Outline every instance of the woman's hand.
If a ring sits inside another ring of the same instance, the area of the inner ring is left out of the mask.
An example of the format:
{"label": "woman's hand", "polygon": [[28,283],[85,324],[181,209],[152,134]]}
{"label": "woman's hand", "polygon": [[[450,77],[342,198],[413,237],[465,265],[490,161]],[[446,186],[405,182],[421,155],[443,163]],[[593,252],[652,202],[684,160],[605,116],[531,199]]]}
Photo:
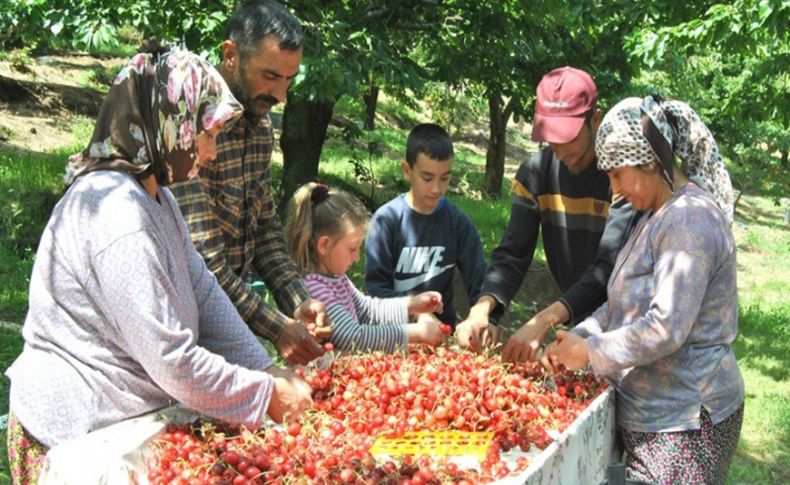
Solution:
{"label": "woman's hand", "polygon": [[587,339],[566,331],[559,330],[557,333],[556,341],[546,349],[549,363],[553,365],[557,362],[561,363],[567,368],[574,371],[585,367],[589,362]]}
{"label": "woman's hand", "polygon": [[443,309],[443,306],[441,293],[434,291],[427,291],[417,295],[409,296],[408,311],[409,315],[415,315],[423,313],[442,313]]}
{"label": "woman's hand", "polygon": [[271,366],[265,370],[274,377],[274,386],[267,413],[274,421],[280,423],[298,418],[303,414],[305,410],[312,406],[313,402],[311,395],[313,390],[306,381],[296,375],[292,370]]}

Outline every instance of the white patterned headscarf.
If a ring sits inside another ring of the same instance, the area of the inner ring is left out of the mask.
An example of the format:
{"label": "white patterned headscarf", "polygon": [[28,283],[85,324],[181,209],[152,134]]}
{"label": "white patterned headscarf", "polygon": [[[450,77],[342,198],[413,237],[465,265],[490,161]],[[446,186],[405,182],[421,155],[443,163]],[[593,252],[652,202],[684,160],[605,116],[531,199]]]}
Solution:
{"label": "white patterned headscarf", "polygon": [[673,186],[672,169],[674,155],[678,156],[688,172],[689,179],[710,193],[731,223],[733,216],[733,192],[731,180],[712,134],[693,109],[685,103],[674,100],[662,100],[659,96],[652,95],[644,98],[627,98],[619,102],[604,116],[596,136],[596,147],[597,165],[600,170],[607,171],[614,168],[642,165],[659,160],[665,179]]}

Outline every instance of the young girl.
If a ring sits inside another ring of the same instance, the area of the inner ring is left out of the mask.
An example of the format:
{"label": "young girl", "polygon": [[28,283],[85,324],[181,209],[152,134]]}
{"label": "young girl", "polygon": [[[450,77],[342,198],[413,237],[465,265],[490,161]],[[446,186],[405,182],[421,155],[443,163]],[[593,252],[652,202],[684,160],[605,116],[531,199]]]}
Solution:
{"label": "young girl", "polygon": [[[409,343],[439,344],[442,338],[440,323],[432,313],[442,311],[441,293],[431,291],[412,296],[381,299],[363,295],[345,274],[359,259],[360,246],[366,235],[369,213],[358,200],[345,192],[333,190],[322,184],[308,183],[298,189],[290,202],[286,230],[288,248],[296,264],[305,275],[306,284],[313,297],[323,302],[332,325],[332,343],[337,350],[381,350],[389,352],[404,348]],[[409,316],[419,315],[416,323],[409,323]]]}

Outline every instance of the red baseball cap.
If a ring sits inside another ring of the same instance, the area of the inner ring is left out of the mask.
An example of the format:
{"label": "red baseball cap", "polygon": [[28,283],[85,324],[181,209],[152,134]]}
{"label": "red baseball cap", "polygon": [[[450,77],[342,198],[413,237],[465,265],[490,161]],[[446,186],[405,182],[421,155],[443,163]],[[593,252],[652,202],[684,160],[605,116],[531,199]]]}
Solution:
{"label": "red baseball cap", "polygon": [[531,139],[537,141],[562,144],[574,140],[581,130],[586,114],[596,107],[598,96],[597,88],[591,77],[585,72],[575,68],[567,66],[550,71],[542,78],[537,88],[537,94]]}

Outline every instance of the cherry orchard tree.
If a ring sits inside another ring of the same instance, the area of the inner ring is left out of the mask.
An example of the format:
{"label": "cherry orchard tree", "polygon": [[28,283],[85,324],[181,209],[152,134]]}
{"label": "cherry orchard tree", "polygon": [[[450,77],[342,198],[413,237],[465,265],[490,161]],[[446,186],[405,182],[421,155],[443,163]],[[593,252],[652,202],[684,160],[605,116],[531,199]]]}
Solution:
{"label": "cherry orchard tree", "polygon": [[536,86],[543,74],[555,68],[570,64],[587,70],[607,88],[620,90],[631,76],[622,45],[629,23],[627,16],[601,2],[581,4],[569,1],[469,0],[448,0],[440,4],[444,20],[434,39],[426,38],[422,50],[429,59],[427,66],[436,79],[457,87],[474,86],[485,93],[489,115],[489,139],[486,157],[485,190],[492,197],[500,197],[504,173],[507,123],[514,117],[531,117]]}
{"label": "cherry orchard tree", "polygon": [[672,82],[666,83],[668,89],[676,88],[672,94],[693,99],[716,133],[722,135],[728,142],[723,144],[723,150],[736,161],[747,164],[771,164],[776,158],[770,155],[778,153],[779,166],[789,169],[788,156],[790,145],[790,36],[786,22],[790,15],[790,4],[785,0],[737,0],[729,3],[709,3],[706,8],[676,21],[668,19],[645,25],[629,39],[629,48],[636,59],[650,68],[664,72]]}
{"label": "cherry orchard tree", "polygon": [[81,49],[93,52],[119,48],[119,31],[123,26],[143,38],[154,37],[170,41],[183,42],[192,50],[209,54],[214,60],[218,60],[218,47],[222,40],[225,23],[234,5],[233,0],[137,0],[130,2],[114,0],[7,0],[0,11],[0,45],[5,48]]}
{"label": "cherry orchard tree", "polygon": [[468,92],[483,92],[488,106],[490,131],[486,162],[485,190],[494,196],[500,196],[503,181],[507,124],[513,116],[531,116],[534,91],[541,76],[552,68],[572,64],[589,70],[608,91],[621,90],[630,77],[630,68],[626,62],[623,39],[630,31],[634,13],[624,14],[620,6],[610,6],[603,0],[582,5],[570,1],[470,0],[425,0],[362,2],[358,0],[326,0],[320,1],[289,2],[288,6],[303,20],[307,33],[304,75],[291,91],[284,116],[281,143],[284,155],[283,197],[287,197],[298,185],[315,177],[326,132],[335,102],[343,95],[367,96],[368,120],[372,118],[376,90],[382,85],[389,92],[403,93],[428,80],[439,81],[458,88],[473,87]]}
{"label": "cherry orchard tree", "polygon": [[304,70],[289,93],[285,110],[280,144],[284,155],[283,198],[287,198],[301,184],[317,176],[321,151],[335,104],[343,95],[357,96],[371,91],[371,87],[383,85],[396,90],[419,86],[427,75],[412,57],[413,37],[420,34],[435,18],[432,0],[405,0],[400,2],[345,0],[288,2],[289,8],[302,20],[306,33],[305,53],[303,62]]}
{"label": "cherry orchard tree", "polygon": [[446,83],[457,88],[472,87],[465,92],[483,92],[488,106],[490,131],[486,165],[485,189],[490,195],[499,196],[503,182],[507,124],[513,116],[531,116],[534,91],[541,76],[550,69],[572,63],[600,76],[601,84],[613,91],[628,81],[630,74],[622,44],[632,19],[602,2],[579,6],[569,1],[539,1],[526,3],[518,0],[412,0],[408,2],[361,3],[354,0],[318,2],[292,2],[288,5],[303,21],[308,34],[305,49],[305,74],[291,91],[284,116],[281,143],[284,155],[283,197],[287,197],[299,184],[316,176],[321,150],[335,102],[343,95],[367,95],[369,120],[378,85],[399,93],[415,88],[428,79]]}

